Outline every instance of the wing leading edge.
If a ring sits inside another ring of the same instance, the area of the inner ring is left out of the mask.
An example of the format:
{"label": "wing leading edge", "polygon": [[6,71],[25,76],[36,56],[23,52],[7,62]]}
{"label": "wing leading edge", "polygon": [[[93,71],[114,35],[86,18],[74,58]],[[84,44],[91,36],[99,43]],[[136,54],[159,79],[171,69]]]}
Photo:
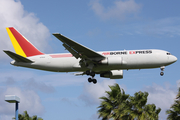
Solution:
{"label": "wing leading edge", "polygon": [[102,55],[82,45],[62,35],[58,33],[54,33],[53,35],[61,41],[63,42],[63,46],[76,58],[86,59],[95,61],[99,61],[105,58],[106,57]]}

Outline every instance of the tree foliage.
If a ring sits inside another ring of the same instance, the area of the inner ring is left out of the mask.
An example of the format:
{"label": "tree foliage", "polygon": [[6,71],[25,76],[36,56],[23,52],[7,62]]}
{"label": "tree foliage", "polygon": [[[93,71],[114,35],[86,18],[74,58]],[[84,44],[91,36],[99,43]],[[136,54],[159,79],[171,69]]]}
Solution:
{"label": "tree foliage", "polygon": [[178,93],[176,97],[176,99],[174,103],[170,108],[170,109],[166,111],[166,115],[167,113],[168,115],[167,119],[170,120],[180,120],[180,89],[179,87]]}
{"label": "tree foliage", "polygon": [[146,92],[136,92],[133,97],[125,93],[125,91],[124,90],[120,88],[118,84],[113,85],[115,86],[109,86],[111,90],[112,91],[106,91],[106,96],[100,97],[101,101],[98,112],[99,114],[99,118],[102,118],[102,120],[107,120],[111,119],[118,120],[158,120],[158,114],[159,114],[161,110],[160,108],[156,109],[156,106],[153,104],[146,104],[147,102],[148,93]]}
{"label": "tree foliage", "polygon": [[112,91],[106,91],[107,97],[100,97],[101,101],[102,99],[101,105],[97,108],[101,108],[98,110],[99,116],[100,117],[101,117],[105,120],[109,119],[113,117],[113,118],[117,119],[121,117],[124,117],[126,114],[127,107],[128,103],[125,103],[128,101],[126,101],[129,96],[130,95],[125,94],[124,90],[120,88],[118,84],[114,85],[116,86],[109,86],[111,90]]}
{"label": "tree foliage", "polygon": [[143,92],[139,91],[141,92],[137,92],[133,95],[135,96],[130,96],[129,99],[131,106],[130,114],[131,118],[141,120],[158,120],[158,114],[159,114],[161,110],[159,107],[157,110],[155,104],[146,104],[147,102],[148,93],[147,92]]}
{"label": "tree foliage", "polygon": [[[19,120],[44,120],[41,118],[39,118],[35,115],[31,117],[29,115],[26,110],[25,112],[24,110],[24,113],[22,114],[18,114],[18,116]],[[14,117],[14,119],[15,119],[15,118]]]}

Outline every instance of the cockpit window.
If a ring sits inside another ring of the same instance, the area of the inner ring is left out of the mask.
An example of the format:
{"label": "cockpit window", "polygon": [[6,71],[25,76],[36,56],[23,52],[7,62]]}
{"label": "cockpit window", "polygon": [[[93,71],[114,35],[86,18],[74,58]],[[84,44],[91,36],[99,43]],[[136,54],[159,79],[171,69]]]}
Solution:
{"label": "cockpit window", "polygon": [[167,53],[167,55],[171,55],[171,53]]}

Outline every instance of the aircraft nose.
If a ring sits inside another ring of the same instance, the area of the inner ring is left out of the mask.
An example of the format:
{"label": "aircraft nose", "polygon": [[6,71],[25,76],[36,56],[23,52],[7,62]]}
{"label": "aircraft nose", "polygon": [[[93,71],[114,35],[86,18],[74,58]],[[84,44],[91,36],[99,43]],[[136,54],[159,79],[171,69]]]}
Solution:
{"label": "aircraft nose", "polygon": [[169,57],[169,62],[173,63],[177,61],[177,57],[172,55],[173,56]]}

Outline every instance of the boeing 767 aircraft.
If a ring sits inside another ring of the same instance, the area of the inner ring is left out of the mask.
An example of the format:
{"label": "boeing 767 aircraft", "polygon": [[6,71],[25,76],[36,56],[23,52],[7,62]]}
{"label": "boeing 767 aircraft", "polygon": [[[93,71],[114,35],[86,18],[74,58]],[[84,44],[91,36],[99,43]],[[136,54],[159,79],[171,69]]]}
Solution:
{"label": "boeing 767 aircraft", "polygon": [[88,78],[88,82],[93,82],[95,85],[98,81],[94,78],[96,73],[101,75],[99,76],[112,79],[123,79],[123,70],[134,69],[139,69],[160,68],[161,70],[160,74],[162,77],[164,73],[163,73],[165,66],[169,65],[177,61],[177,58],[166,51],[162,50],[153,49],[141,50],[133,50],[113,51],[109,51],[97,52],[86,47],[62,35],[58,33],[54,33],[53,35],[60,40],[63,44],[62,45],[71,53],[51,54],[45,54],[41,52],[35,47],[22,35],[13,27],[8,27],[10,28],[6,28],[14,48],[16,53],[6,50],[3,51],[14,60],[11,63],[12,65],[42,70],[57,72],[79,72],[74,75],[88,75],[92,76]]}

